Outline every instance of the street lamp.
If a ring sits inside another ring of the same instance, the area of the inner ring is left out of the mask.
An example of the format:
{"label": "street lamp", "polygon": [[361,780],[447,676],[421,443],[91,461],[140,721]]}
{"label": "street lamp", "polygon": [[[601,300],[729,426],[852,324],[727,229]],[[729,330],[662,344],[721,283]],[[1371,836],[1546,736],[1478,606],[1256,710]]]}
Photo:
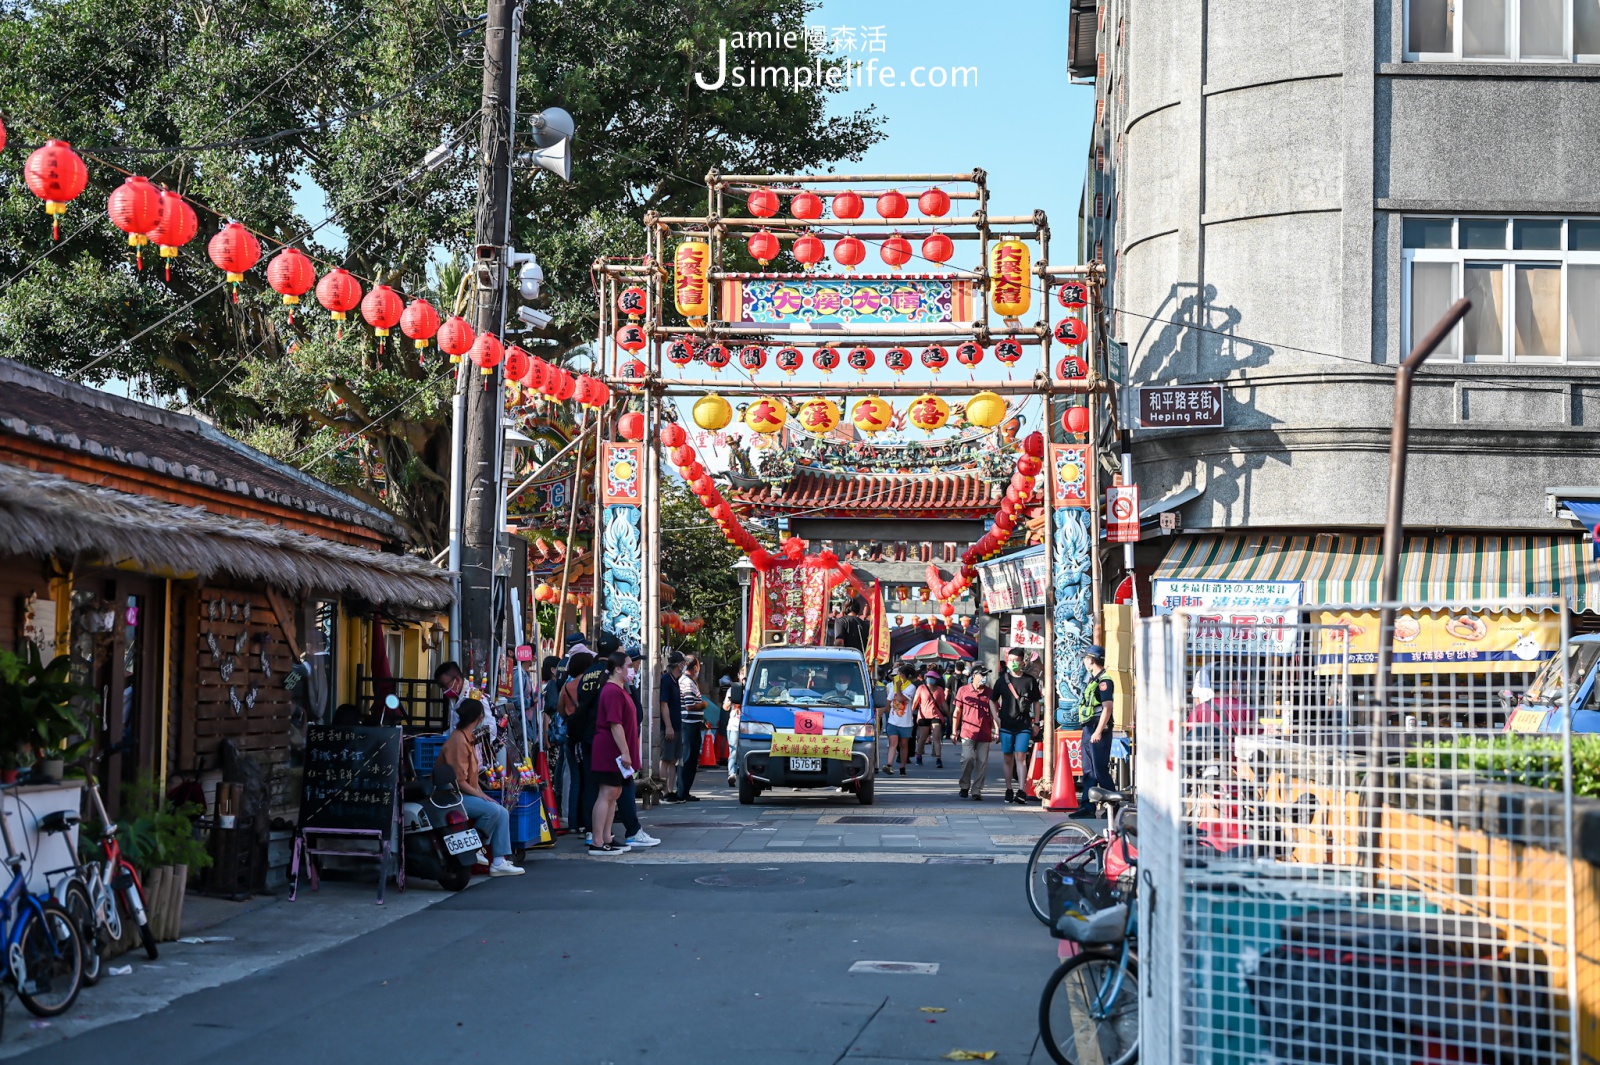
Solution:
{"label": "street lamp", "polygon": [[740,634],[741,638],[740,653],[742,666],[748,666],[749,620],[750,592],[752,581],[752,575],[755,571],[755,567],[747,557],[741,557],[733,566],[741,591],[741,619]]}

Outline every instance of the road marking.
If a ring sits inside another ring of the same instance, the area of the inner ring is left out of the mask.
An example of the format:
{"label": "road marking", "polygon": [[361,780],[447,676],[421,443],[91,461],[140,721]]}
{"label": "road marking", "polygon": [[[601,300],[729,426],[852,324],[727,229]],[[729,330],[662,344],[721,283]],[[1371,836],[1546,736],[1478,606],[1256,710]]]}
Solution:
{"label": "road marking", "polygon": [[904,975],[937,975],[940,963],[888,961],[863,961],[854,962],[847,971],[851,973],[874,973]]}

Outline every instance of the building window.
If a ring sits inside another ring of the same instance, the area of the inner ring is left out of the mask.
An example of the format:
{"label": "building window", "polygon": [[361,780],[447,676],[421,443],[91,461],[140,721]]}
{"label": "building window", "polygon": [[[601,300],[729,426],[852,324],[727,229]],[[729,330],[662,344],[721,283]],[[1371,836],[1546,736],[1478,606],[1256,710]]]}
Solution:
{"label": "building window", "polygon": [[1600,0],[1406,0],[1405,59],[1409,62],[1466,61],[1531,62],[1600,62]]}
{"label": "building window", "polygon": [[1461,325],[1441,345],[1436,354],[1468,361],[1600,363],[1600,219],[1470,217],[1407,217],[1402,221],[1404,333],[1408,348],[1414,346],[1457,298],[1469,298],[1473,306]]}

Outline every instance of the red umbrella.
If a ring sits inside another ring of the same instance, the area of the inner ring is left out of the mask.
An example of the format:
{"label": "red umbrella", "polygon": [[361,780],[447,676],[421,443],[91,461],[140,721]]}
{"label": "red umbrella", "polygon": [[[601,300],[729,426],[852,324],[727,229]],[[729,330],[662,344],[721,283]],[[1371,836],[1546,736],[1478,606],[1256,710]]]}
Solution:
{"label": "red umbrella", "polygon": [[924,642],[911,647],[901,658],[905,661],[964,660],[972,659],[973,655],[961,647],[941,638]]}

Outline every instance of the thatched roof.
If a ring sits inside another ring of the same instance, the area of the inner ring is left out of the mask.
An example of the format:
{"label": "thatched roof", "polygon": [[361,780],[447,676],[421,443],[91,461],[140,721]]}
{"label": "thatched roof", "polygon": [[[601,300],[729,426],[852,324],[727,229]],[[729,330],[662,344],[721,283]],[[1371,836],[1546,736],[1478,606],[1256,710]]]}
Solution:
{"label": "thatched roof", "polygon": [[415,557],[380,553],[296,532],[264,522],[243,520],[85,484],[0,463],[0,551],[29,556],[57,556],[108,565],[131,565],[156,575],[206,579],[221,575],[249,581],[262,581],[296,595],[319,593],[357,595],[376,605],[409,611],[437,611],[449,605],[454,597],[451,575]]}

